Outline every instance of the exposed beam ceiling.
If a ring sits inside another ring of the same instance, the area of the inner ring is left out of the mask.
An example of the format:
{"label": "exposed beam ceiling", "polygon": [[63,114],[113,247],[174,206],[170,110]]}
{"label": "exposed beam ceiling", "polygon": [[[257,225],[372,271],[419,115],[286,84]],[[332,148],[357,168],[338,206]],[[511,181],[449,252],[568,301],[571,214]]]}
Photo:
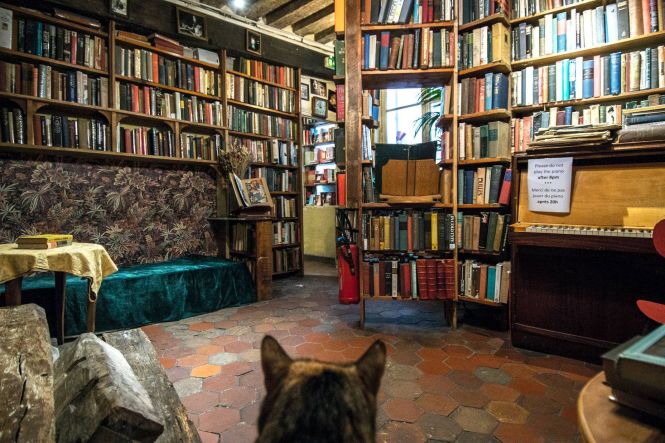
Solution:
{"label": "exposed beam ceiling", "polygon": [[328,28],[334,25],[334,5],[330,3],[330,5],[311,15],[297,22],[292,25],[293,32],[302,36],[309,34],[315,34]]}
{"label": "exposed beam ceiling", "polygon": [[[265,15],[270,12],[288,3],[290,0],[255,0],[249,7],[245,16],[250,19],[257,20]],[[241,12],[240,15],[244,15]]]}
{"label": "exposed beam ceiling", "polygon": [[333,41],[335,37],[335,33],[334,28],[332,25],[331,27],[315,34],[315,40],[320,43],[328,43]]}
{"label": "exposed beam ceiling", "polygon": [[267,24],[279,28],[283,28],[289,26],[314,14],[332,3],[332,0],[292,0],[292,1],[266,14],[265,18]]}

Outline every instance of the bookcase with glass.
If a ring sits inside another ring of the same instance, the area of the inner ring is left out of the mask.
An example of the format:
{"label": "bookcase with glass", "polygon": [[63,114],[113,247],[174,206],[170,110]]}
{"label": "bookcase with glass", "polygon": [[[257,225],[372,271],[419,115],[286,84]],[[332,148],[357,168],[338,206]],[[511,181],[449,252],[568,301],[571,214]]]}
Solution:
{"label": "bookcase with glass", "polygon": [[302,134],[303,152],[303,165],[304,173],[303,177],[305,198],[305,205],[312,206],[337,206],[338,202],[337,184],[339,155],[336,150],[340,148],[340,137],[343,137],[343,129],[339,128],[336,122],[330,121],[317,117],[303,116]]}
{"label": "bookcase with glass", "polygon": [[297,88],[300,76],[298,69],[225,54],[225,74],[227,119],[229,142],[243,146],[249,151],[251,160],[247,176],[255,178],[265,178],[274,203],[273,242],[273,275],[284,275],[302,271],[301,225],[300,221],[302,201],[301,189],[299,140],[300,124],[300,102]]}

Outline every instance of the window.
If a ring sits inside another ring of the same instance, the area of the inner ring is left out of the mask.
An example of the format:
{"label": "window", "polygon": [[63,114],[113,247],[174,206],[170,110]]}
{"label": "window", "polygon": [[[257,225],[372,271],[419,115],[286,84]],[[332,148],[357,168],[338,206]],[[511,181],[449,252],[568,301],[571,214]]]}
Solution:
{"label": "window", "polygon": [[415,135],[415,121],[422,116],[422,108],[418,101],[418,97],[420,93],[420,88],[414,89],[390,89],[386,91],[386,143],[394,143],[413,144],[422,142],[422,131]]}

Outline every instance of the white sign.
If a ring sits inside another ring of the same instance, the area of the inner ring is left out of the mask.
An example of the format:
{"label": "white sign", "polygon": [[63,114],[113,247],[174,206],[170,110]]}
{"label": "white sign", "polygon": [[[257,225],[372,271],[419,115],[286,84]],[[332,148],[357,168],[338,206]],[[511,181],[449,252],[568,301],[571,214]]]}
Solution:
{"label": "white sign", "polygon": [[532,159],[528,159],[528,176],[527,180],[528,192],[528,205],[529,211],[538,212],[569,213],[572,187],[572,157],[554,158]]}

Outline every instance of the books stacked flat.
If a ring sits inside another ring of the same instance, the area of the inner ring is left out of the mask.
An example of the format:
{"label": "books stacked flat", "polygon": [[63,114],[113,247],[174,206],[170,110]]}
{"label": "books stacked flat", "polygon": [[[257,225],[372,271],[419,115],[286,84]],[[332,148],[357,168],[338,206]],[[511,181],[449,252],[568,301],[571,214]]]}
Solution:
{"label": "books stacked flat", "polygon": [[59,247],[71,245],[73,240],[73,236],[68,234],[44,234],[42,235],[32,235],[20,236],[16,241],[19,249],[51,249]]}
{"label": "books stacked flat", "polygon": [[618,125],[582,125],[578,126],[558,126],[540,129],[531,143],[528,151],[533,149],[570,148],[578,149],[583,148],[606,147],[613,143],[615,132],[622,127]]}
{"label": "books stacked flat", "polygon": [[617,143],[621,144],[635,142],[648,142],[661,141],[665,140],[665,105],[657,105],[645,107],[625,110],[624,125],[617,138]]}
{"label": "books stacked flat", "polygon": [[177,41],[160,34],[154,33],[147,38],[150,40],[152,40],[153,46],[159,49],[165,50],[181,56],[184,54],[184,49],[182,45]]}

